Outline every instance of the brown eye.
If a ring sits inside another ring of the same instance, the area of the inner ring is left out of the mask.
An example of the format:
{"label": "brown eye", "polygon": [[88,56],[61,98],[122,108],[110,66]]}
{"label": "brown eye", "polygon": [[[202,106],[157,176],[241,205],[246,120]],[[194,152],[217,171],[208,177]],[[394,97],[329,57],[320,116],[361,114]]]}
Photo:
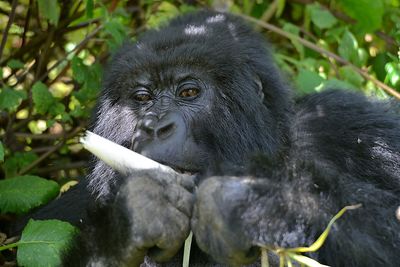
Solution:
{"label": "brown eye", "polygon": [[135,93],[134,98],[136,101],[141,102],[147,102],[151,100],[152,99],[151,95],[147,92],[144,92],[143,91]]}
{"label": "brown eye", "polygon": [[179,97],[184,98],[193,98],[197,96],[199,94],[200,90],[198,88],[192,87],[194,88],[188,88],[184,89],[179,92]]}

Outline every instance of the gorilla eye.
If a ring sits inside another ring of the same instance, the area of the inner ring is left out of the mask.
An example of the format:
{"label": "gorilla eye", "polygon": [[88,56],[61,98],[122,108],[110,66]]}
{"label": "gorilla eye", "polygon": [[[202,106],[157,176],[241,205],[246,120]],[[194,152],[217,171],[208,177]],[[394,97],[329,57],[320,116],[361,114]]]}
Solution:
{"label": "gorilla eye", "polygon": [[135,92],[133,97],[134,99],[135,100],[139,102],[147,102],[151,100],[152,98],[151,94],[149,92],[142,90]]}
{"label": "gorilla eye", "polygon": [[182,98],[195,98],[200,92],[200,90],[196,87],[185,87],[179,91],[178,95]]}

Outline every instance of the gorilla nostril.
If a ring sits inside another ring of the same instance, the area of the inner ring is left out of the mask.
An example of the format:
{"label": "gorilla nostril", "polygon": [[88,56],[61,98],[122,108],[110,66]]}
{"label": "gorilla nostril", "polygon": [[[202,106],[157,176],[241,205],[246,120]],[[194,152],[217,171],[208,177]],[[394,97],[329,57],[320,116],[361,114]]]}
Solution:
{"label": "gorilla nostril", "polygon": [[144,120],[141,126],[142,130],[146,133],[151,136],[153,136],[155,128],[155,123],[154,119],[148,119]]}
{"label": "gorilla nostril", "polygon": [[156,136],[159,138],[164,139],[168,137],[173,133],[175,128],[175,124],[174,123],[170,123],[166,125],[161,127],[156,130]]}

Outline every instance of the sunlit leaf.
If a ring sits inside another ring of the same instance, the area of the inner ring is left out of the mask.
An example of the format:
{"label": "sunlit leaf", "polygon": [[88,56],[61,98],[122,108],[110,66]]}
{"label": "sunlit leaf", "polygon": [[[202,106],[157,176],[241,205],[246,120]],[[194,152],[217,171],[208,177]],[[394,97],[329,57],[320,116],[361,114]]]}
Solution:
{"label": "sunlit leaf", "polygon": [[400,64],[395,62],[390,62],[385,65],[385,69],[387,73],[387,77],[392,85],[395,86],[399,83],[400,79]]}
{"label": "sunlit leaf", "polygon": [[19,266],[40,267],[44,266],[53,267],[61,266],[62,254],[68,249],[69,245],[73,238],[78,232],[77,228],[68,223],[57,220],[36,221],[31,219],[23,231],[19,242],[18,243],[17,260]]}
{"label": "sunlit leaf", "polygon": [[1,213],[5,213],[9,212],[16,213],[23,213],[41,205],[46,203],[57,196],[59,192],[59,186],[56,182],[35,176],[30,176],[22,176],[1,180],[0,181],[0,209]]}

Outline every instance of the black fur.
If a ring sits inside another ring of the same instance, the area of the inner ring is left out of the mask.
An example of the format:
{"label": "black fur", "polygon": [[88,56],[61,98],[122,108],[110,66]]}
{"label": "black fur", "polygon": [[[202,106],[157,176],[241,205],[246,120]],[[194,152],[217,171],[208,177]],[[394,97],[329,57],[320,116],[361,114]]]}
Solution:
{"label": "black fur", "polygon": [[[148,184],[157,176],[153,173],[135,174],[128,178],[119,176],[101,161],[95,160],[89,176],[89,187],[93,195],[88,222],[78,243],[64,262],[66,266],[84,265],[115,266],[136,262],[147,252],[157,259],[170,260],[169,266],[181,265],[180,254],[171,260],[174,251],[165,252],[162,248],[141,247],[143,251],[137,249],[137,236],[148,236],[137,230],[139,220],[152,214],[163,223],[164,231],[174,238],[169,229],[178,225],[183,226],[175,233],[183,236],[171,242],[171,246],[182,245],[190,227],[201,250],[195,248],[191,260],[192,266],[218,266],[212,259],[221,263],[246,264],[254,262],[258,256],[257,244],[290,247],[310,245],[324,229],[331,218],[345,205],[361,203],[363,207],[345,214],[335,225],[321,250],[311,255],[322,263],[332,266],[398,266],[400,247],[400,222],[396,220],[395,212],[400,203],[400,120],[395,107],[368,99],[358,94],[337,90],[311,95],[294,101],[287,86],[273,62],[264,41],[239,19],[231,15],[204,11],[177,18],[161,30],[145,33],[136,44],[126,44],[115,56],[106,74],[104,84],[93,126],[95,132],[115,142],[131,148],[133,135],[143,130],[138,125],[149,109],[162,115],[174,113],[173,123],[178,127],[182,126],[196,152],[176,156],[175,147],[186,146],[187,140],[164,142],[153,139],[149,142],[160,142],[158,151],[150,150],[149,156],[172,166],[201,172],[202,181],[195,192],[177,182],[176,187],[188,196],[183,205],[194,205],[194,211],[187,216],[169,218],[162,211],[176,205],[164,191]],[[205,100],[183,105],[156,106],[156,96],[151,106],[137,106],[130,95],[138,78],[152,82],[158,95],[166,93],[173,87],[173,78],[188,71],[198,79]],[[136,185],[148,189],[140,192],[135,191]],[[146,258],[146,265],[152,265],[150,258]],[[139,204],[150,208],[142,210]],[[153,212],[161,208],[159,215]]]}

